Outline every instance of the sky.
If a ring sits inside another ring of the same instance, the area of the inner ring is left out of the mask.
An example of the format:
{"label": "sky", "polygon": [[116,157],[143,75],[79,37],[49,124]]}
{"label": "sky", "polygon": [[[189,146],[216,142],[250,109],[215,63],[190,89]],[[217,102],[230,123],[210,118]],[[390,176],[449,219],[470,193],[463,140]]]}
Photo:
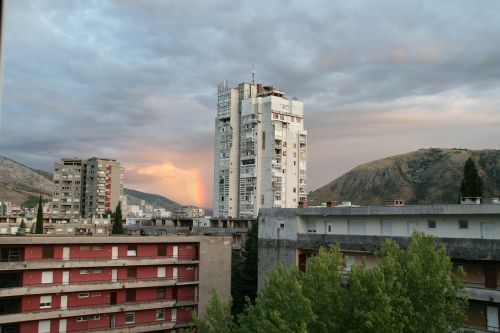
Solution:
{"label": "sky", "polygon": [[7,0],[4,47],[4,85],[0,135],[0,154],[32,167],[52,171],[54,162],[63,157],[106,157],[119,159],[125,169],[125,187],[164,195],[180,203],[208,207],[212,206],[214,138],[217,84],[224,79],[232,85],[250,81],[252,64],[256,70],[256,81],[274,86],[303,100],[308,141],[308,190],[314,190],[360,164],[392,155],[430,147],[483,149],[500,148],[500,2],[496,0],[468,1],[356,1],[247,1],[225,0],[184,1],[156,0]]}

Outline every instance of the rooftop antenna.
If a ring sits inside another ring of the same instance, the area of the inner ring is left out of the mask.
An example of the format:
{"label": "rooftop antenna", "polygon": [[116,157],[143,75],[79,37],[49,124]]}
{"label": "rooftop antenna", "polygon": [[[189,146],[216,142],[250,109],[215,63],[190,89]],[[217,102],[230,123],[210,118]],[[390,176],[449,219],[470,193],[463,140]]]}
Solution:
{"label": "rooftop antenna", "polygon": [[252,72],[251,70],[252,78],[252,85],[256,84],[255,83],[255,70],[253,64],[252,65]]}

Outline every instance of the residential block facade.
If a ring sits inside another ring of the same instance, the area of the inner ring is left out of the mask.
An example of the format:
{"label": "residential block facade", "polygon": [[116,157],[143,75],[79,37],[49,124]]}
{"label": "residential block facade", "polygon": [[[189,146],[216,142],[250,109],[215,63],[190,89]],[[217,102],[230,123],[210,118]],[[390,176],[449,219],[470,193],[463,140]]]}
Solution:
{"label": "residential block facade", "polygon": [[218,114],[216,120],[214,182],[214,214],[215,218],[256,217],[260,208],[293,208],[306,201],[306,160],[307,132],[304,128],[303,103],[294,98],[288,99],[283,92],[260,84],[241,83],[237,88],[230,88],[225,81],[218,88]]}
{"label": "residential block facade", "polygon": [[21,237],[2,237],[0,245],[0,332],[23,333],[86,332],[177,332],[180,328],[192,326],[192,313],[204,313],[213,289],[227,299],[230,293],[230,275],[231,247],[229,238],[222,236],[172,236],[150,237],[117,236],[105,237],[92,236],[88,237],[62,236],[57,237],[41,235]]}
{"label": "residential block facade", "polygon": [[500,328],[499,320],[500,296],[500,204],[478,204],[476,205],[436,205],[347,207],[287,209],[262,209],[259,215],[259,289],[263,286],[269,271],[277,266],[279,262],[286,266],[296,266],[303,270],[307,270],[307,258],[317,253],[319,247],[326,247],[332,244],[340,244],[345,260],[345,269],[350,270],[353,265],[360,264],[364,261],[369,268],[377,264],[374,254],[385,238],[391,238],[403,247],[407,246],[413,232],[417,231],[436,236],[446,247],[455,269],[462,268],[466,273],[465,282],[470,304],[466,310],[467,320],[462,325],[474,332],[498,332]]}
{"label": "residential block facade", "polygon": [[53,180],[54,184],[54,189],[52,203],[52,215],[56,217],[65,218],[92,217],[103,216],[107,210],[114,210],[118,203],[122,200],[123,194],[123,169],[118,161],[112,159],[100,158],[94,158],[85,160],[74,158],[64,158],[60,163],[55,163]]}

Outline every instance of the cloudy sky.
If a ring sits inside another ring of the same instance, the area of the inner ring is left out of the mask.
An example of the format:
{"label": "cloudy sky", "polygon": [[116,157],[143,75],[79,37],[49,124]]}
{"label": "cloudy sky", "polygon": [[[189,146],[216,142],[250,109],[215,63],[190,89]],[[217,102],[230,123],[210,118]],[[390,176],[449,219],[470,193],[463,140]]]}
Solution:
{"label": "cloudy sky", "polygon": [[125,167],[125,185],[140,190],[162,194],[183,204],[211,206],[214,125],[217,83],[226,78],[232,84],[250,80],[251,65],[256,66],[256,81],[275,86],[304,101],[306,124],[309,133],[308,186],[312,191],[361,163],[425,147],[500,148],[500,1],[370,1],[277,1],[61,0],[7,0],[4,52],[4,89],[0,147],[0,154],[30,166],[51,171],[53,162],[63,157],[105,156],[119,159]]}

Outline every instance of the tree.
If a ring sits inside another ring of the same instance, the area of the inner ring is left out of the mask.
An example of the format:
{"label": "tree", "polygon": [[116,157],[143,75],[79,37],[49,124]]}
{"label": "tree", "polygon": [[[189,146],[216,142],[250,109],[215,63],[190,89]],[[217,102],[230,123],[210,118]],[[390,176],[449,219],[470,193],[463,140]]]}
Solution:
{"label": "tree", "polygon": [[20,226],[19,224],[19,229],[23,232],[25,232],[27,228],[27,226],[24,220],[24,217],[21,221]]}
{"label": "tree", "polygon": [[474,161],[470,158],[468,158],[464,165],[463,177],[460,188],[460,193],[461,197],[483,197],[483,185]]}
{"label": "tree", "polygon": [[244,249],[242,252],[242,260],[235,255],[233,261],[234,266],[232,270],[232,289],[231,293],[233,298],[232,314],[235,316],[243,312],[246,302],[247,297],[251,303],[254,303],[257,294],[258,272],[258,222],[253,224],[249,231],[248,230]]}
{"label": "tree", "polygon": [[219,296],[214,289],[212,297],[209,303],[209,307],[207,308],[207,312],[204,320],[201,320],[195,316],[194,321],[198,328],[198,333],[232,333],[236,331],[236,326],[233,320],[233,316],[231,314],[231,301],[227,304],[222,303]]}
{"label": "tree", "polygon": [[39,199],[37,214],[36,220],[34,233],[37,234],[43,234],[43,214],[42,199],[40,194]]}
{"label": "tree", "polygon": [[[385,240],[382,244],[380,251],[374,253],[378,264],[372,268],[367,268],[364,262],[353,266],[351,271],[339,272],[345,263],[338,244],[327,249],[320,249],[317,256],[309,258],[306,272],[302,273],[296,267],[284,268],[280,265],[277,269],[271,272],[263,289],[259,292],[254,305],[248,302],[245,311],[238,316],[238,323],[233,328],[233,332],[247,333],[302,332],[320,333],[333,332],[366,333],[395,333],[404,332],[415,333],[428,332],[432,333],[454,331],[465,317],[463,310],[466,306],[467,302],[462,281],[463,272],[455,275],[452,271],[452,264],[443,245],[433,236],[427,236],[421,233],[415,233],[406,249],[401,249],[393,240]],[[212,327],[223,324],[211,322]],[[227,315],[223,316],[225,321],[229,320]]]}
{"label": "tree", "polygon": [[295,266],[289,269],[285,268],[280,264],[276,270],[272,271],[265,285],[260,292],[253,306],[249,301],[245,312],[239,316],[240,330],[243,333],[249,333],[253,332],[264,333],[279,333],[283,332],[300,333],[306,333],[308,325],[316,319],[312,309],[310,300],[305,297],[300,279],[300,272]]}
{"label": "tree", "polygon": [[309,258],[307,264],[307,269],[302,278],[302,282],[304,294],[311,302],[313,310],[317,318],[312,324],[311,331],[318,332],[339,332],[342,325],[341,321],[344,316],[343,312],[345,309],[344,305],[347,297],[347,290],[342,287],[342,277],[339,271],[339,267],[343,267],[344,261],[338,245],[333,245],[328,249],[320,248],[317,256]]}
{"label": "tree", "polygon": [[112,234],[124,234],[125,232],[122,223],[121,203],[122,202],[119,202],[116,207],[114,217],[113,216]]}

